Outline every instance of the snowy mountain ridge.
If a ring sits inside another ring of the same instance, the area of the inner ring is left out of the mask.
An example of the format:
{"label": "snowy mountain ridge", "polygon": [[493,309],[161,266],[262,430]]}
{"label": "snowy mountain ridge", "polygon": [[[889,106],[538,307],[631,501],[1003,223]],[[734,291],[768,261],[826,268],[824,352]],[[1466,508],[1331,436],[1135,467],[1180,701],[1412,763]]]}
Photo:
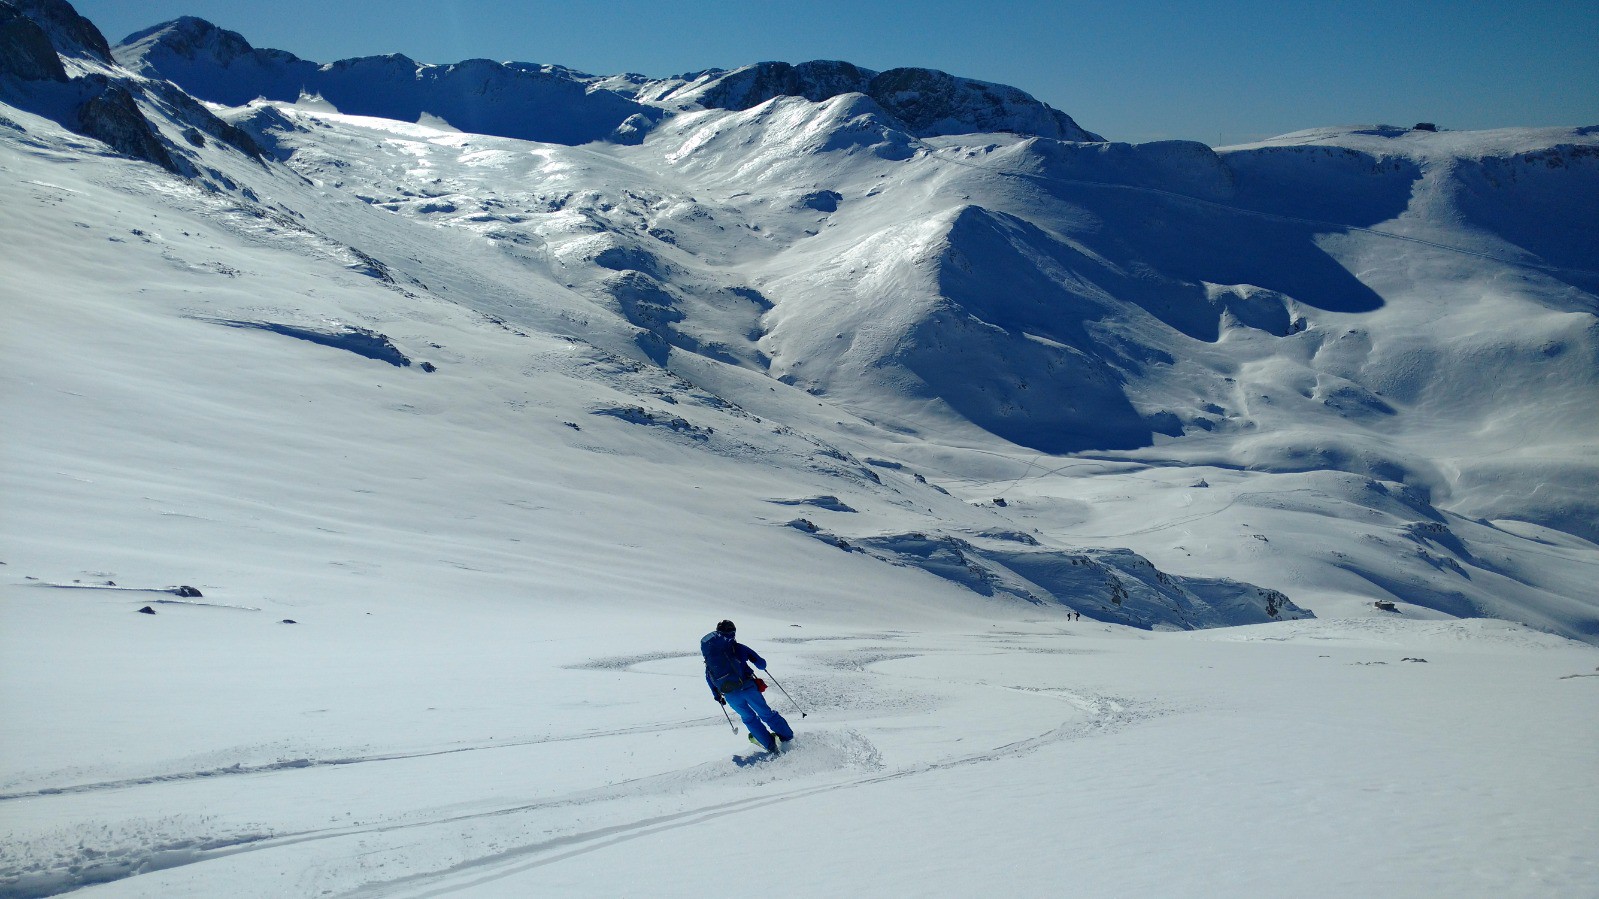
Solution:
{"label": "snowy mountain ridge", "polygon": [[[423,113],[471,132],[561,143],[579,143],[603,139],[635,143],[660,115],[660,107],[744,110],[784,95],[819,102],[852,92],[867,95],[918,137],[1007,130],[1065,140],[1099,140],[1063,114],[1012,87],[959,78],[935,70],[904,68],[879,73],[842,62],[818,61],[791,65],[777,61],[659,80],[633,76],[595,77],[557,66],[478,60],[443,66],[421,64],[399,55],[346,60],[324,65],[303,60],[283,51],[255,48],[242,36],[189,16],[130,35],[116,50],[118,61],[141,75],[172,80],[200,99],[237,107],[257,98],[293,102],[303,95],[323,97],[344,112],[414,121]],[[646,102],[630,105],[627,95]]]}
{"label": "snowy mountain ridge", "polygon": [[1080,128],[1070,117],[1015,88],[953,76],[936,70],[905,67],[878,73],[843,61],[813,61],[792,65],[781,62],[764,62],[728,71],[712,71],[696,77],[641,84],[638,94],[658,103],[680,106],[744,110],[780,97],[799,97],[817,104],[845,94],[860,94],[869,97],[917,138],[970,133],[1007,132],[1071,141],[1101,141],[1100,137]]}
{"label": "snowy mountain ridge", "polygon": [[133,34],[115,50],[119,62],[143,76],[170,80],[200,99],[236,107],[258,98],[294,102],[302,96],[316,96],[352,113],[415,121],[425,113],[465,131],[574,145],[600,139],[630,140],[647,127],[658,111],[605,89],[594,90],[561,70],[475,59],[444,66],[419,64],[402,55],[349,59],[322,66],[280,50],[255,50],[242,36],[191,16]]}
{"label": "snowy mountain ridge", "polygon": [[[1400,547],[1456,509],[1479,523],[1514,518],[1588,540],[1599,536],[1599,501],[1583,486],[1594,471],[1594,283],[1580,263],[1599,231],[1592,209],[1572,199],[1599,187],[1592,128],[1464,134],[1383,128],[1325,129],[1221,151],[1186,142],[1132,145],[1011,133],[944,135],[936,117],[894,114],[865,90],[881,76],[843,63],[766,64],[611,92],[559,67],[477,62],[431,68],[394,56],[317,66],[191,17],[138,33],[112,51],[119,61],[246,106],[201,108],[165,81],[120,76],[149,124],[150,156],[256,217],[290,226],[275,239],[310,246],[408,295],[459,304],[511,326],[542,328],[693,381],[726,382],[718,366],[743,371],[718,401],[760,408],[744,378],[770,379],[835,410],[834,421],[788,422],[822,443],[916,467],[936,462],[969,478],[991,470],[1013,493],[1001,514],[1071,559],[1086,532],[1054,517],[1063,485],[1037,473],[1036,455],[1087,454],[1111,471],[1211,469],[1311,479],[1326,500],[1377,515],[1373,501],[1398,489],[1421,517],[1401,527]],[[1469,542],[1446,545],[1447,566],[1432,549],[1405,550],[1400,574],[1383,554],[1311,551],[1318,562],[1295,580],[1264,585],[1249,615],[1302,614],[1306,604],[1267,596],[1367,592],[1457,614],[1500,614],[1578,635],[1599,621],[1562,572],[1492,565]],[[511,105],[479,118],[481,130],[576,128],[611,141],[573,146],[467,131],[438,115],[455,79],[469,74]],[[988,549],[933,541],[962,566],[1007,572],[956,583],[1007,584],[1011,596],[1062,601],[1074,590],[1012,575],[1030,564]],[[1192,601],[1174,594],[1128,618],[1113,577],[1093,614],[1144,626],[1231,623],[1252,619],[1173,611]],[[710,435],[719,427],[645,404],[623,419]],[[819,529],[840,543],[861,544],[926,527]],[[1185,544],[1141,539],[1132,547],[1170,566],[1194,558]],[[1502,359],[1489,403],[1469,370],[1485,353]],[[1428,268],[1426,278],[1354,275],[1358,261],[1381,273],[1396,259]],[[1443,298],[1502,282],[1508,265],[1522,288],[1481,292],[1474,310]],[[399,251],[416,227],[457,250]],[[935,97],[987,89],[934,73]],[[237,160],[194,138],[195,126],[245,153]],[[19,77],[9,89],[22,107],[41,84]],[[1216,557],[1194,574],[1230,579],[1230,563]],[[609,132],[622,116],[643,123],[623,142]],[[978,533],[997,528],[944,521],[931,530]],[[995,470],[982,458],[1006,447],[1020,456]],[[329,111],[353,104],[390,113],[379,118]],[[940,569],[928,553],[884,555]],[[1375,490],[1348,492],[1343,475],[1368,479]],[[280,319],[279,334],[315,324]],[[1489,528],[1479,540],[1522,540]]]}

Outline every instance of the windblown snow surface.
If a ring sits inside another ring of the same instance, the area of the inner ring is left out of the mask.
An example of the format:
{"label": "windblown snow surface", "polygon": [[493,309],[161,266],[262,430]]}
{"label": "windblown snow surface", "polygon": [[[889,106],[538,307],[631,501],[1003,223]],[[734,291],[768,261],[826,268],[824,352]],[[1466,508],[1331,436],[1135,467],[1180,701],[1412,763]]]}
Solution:
{"label": "windblown snow surface", "polygon": [[[1599,492],[1599,137],[1592,128],[1455,133],[1376,127],[1312,130],[1241,148],[1107,143],[1019,91],[915,69],[873,74],[842,63],[777,64],[656,81],[475,61],[483,93],[401,57],[318,66],[185,19],[103,52],[60,0],[0,2],[0,342],[0,896],[701,896],[755,885],[783,895],[1599,896]],[[704,684],[695,644],[723,616],[772,664],[770,698],[799,732],[789,752],[769,758],[723,717]]]}

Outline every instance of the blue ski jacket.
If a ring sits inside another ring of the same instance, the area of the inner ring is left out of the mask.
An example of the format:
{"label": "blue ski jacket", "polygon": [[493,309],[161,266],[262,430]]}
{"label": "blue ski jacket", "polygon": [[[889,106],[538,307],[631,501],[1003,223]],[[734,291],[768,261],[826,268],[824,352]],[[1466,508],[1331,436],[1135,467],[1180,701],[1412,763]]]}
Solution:
{"label": "blue ski jacket", "polygon": [[748,666],[752,663],[761,670],[766,670],[765,660],[754,651],[732,638],[717,632],[712,632],[703,637],[700,645],[706,668],[706,680],[714,697],[720,700],[724,694],[734,692],[754,685],[754,673]]}

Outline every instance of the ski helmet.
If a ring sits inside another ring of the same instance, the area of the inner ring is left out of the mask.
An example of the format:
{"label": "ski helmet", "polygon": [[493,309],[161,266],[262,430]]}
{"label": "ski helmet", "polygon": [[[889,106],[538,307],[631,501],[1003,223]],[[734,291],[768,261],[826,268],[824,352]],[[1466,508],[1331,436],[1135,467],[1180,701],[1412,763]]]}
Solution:
{"label": "ski helmet", "polygon": [[730,635],[734,634],[736,630],[734,623],[729,620],[722,620],[717,624],[716,631],[721,634]]}

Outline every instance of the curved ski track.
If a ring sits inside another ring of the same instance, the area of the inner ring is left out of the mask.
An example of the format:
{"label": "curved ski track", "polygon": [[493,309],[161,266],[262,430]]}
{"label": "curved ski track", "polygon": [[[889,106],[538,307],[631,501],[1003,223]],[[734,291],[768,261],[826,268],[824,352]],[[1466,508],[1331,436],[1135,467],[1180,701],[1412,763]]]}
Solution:
{"label": "curved ski track", "polygon": [[[1112,732],[1173,711],[1150,703],[1058,688],[1040,688],[977,683],[970,686],[1018,692],[1068,703],[1087,717],[1074,716],[1043,733],[974,753],[721,802],[532,842],[460,862],[443,869],[368,883],[336,895],[353,899],[382,896],[428,897],[453,893],[622,843],[729,815],[845,789],[851,789],[1029,754],[1051,744]],[[648,791],[650,782],[673,780],[698,768],[720,768],[721,762],[709,762],[679,770],[635,778],[528,803],[419,820],[355,825],[244,837],[225,843],[197,840],[190,846],[169,846],[151,850],[145,864],[128,864],[126,874],[85,882],[66,876],[59,880],[60,889],[26,895],[49,895],[242,854],[361,835],[381,834],[509,816],[562,806],[579,806],[618,799]],[[389,761],[704,726],[718,718],[697,719],[432,751],[320,760],[304,759],[250,767],[239,765],[221,769],[105,782],[0,795],[0,802],[30,797],[100,791],[240,774],[273,774],[307,768]],[[871,746],[856,733],[833,731],[856,739]],[[780,766],[786,761],[780,756],[770,760]]]}
{"label": "curved ski track", "polygon": [[1088,719],[1073,718],[1048,731],[984,751],[853,778],[713,804],[532,843],[454,865],[443,870],[372,883],[338,895],[342,899],[403,896],[414,899],[447,895],[618,844],[729,815],[840,790],[851,789],[1023,755],[1053,743],[1113,732],[1164,713],[1158,709],[1108,697],[1064,691],[1047,691],[1018,687],[998,687],[1025,693],[1051,695],[1089,713]]}

